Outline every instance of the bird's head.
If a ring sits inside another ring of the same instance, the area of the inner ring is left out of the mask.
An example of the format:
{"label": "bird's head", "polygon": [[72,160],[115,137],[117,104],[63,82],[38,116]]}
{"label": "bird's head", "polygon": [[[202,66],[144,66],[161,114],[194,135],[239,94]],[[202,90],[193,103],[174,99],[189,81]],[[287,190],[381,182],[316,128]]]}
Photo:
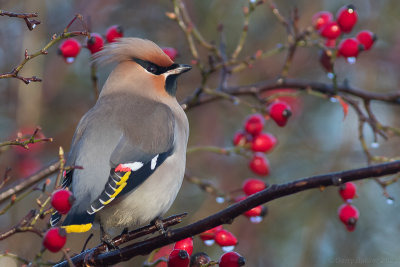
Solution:
{"label": "bird's head", "polygon": [[179,75],[190,70],[191,66],[183,64],[177,64],[172,61],[169,56],[165,54],[161,48],[153,42],[148,40],[137,38],[121,38],[117,41],[107,45],[100,51],[94,55],[95,62],[102,63],[118,62],[117,66],[111,74],[103,89],[110,92],[119,90],[126,91],[132,90],[136,93],[143,95],[159,97],[175,97],[176,89],[176,80]]}

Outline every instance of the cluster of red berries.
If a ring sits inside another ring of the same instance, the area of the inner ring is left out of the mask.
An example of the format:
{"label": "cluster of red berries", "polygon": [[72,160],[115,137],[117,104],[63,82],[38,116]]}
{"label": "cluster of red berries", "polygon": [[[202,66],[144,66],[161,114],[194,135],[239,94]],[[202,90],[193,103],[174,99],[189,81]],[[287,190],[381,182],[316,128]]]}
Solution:
{"label": "cluster of red berries", "polygon": [[[260,114],[251,114],[246,120],[243,129],[234,134],[233,143],[236,146],[241,146],[250,149],[254,152],[253,156],[249,163],[249,168],[256,174],[262,176],[267,176],[270,172],[269,162],[263,153],[268,153],[274,148],[277,143],[277,139],[272,134],[263,132],[265,122],[265,118]],[[292,114],[290,106],[286,102],[280,101],[275,101],[269,105],[267,118],[271,118],[276,122],[278,126],[282,127],[286,125],[288,119]]]}
{"label": "cluster of red berries", "polygon": [[[78,55],[81,49],[81,45],[79,41],[74,38],[70,38],[63,40],[59,47],[59,54],[62,55],[67,63],[72,63]],[[99,52],[103,48],[105,41],[101,35],[97,33],[91,33],[87,41],[86,46],[92,54]],[[122,27],[117,25],[113,25],[106,30],[106,34],[105,39],[110,43],[115,42],[119,38],[123,37],[123,31]]]}
{"label": "cluster of red berries", "polygon": [[[118,25],[113,25],[106,30],[105,39],[101,34],[95,33],[91,33],[86,43],[86,48],[93,54],[94,54],[102,50],[106,41],[109,43],[115,42],[120,38],[124,36],[122,27]],[[63,40],[59,47],[59,54],[62,55],[67,63],[72,63],[79,54],[81,49],[81,45],[77,39],[73,38],[70,38]],[[171,59],[173,62],[178,55],[176,48],[166,47],[162,49]]]}
{"label": "cluster of red berries", "polygon": [[[66,233],[64,229],[57,227],[53,227],[47,231],[43,239],[43,244],[45,248],[52,252],[57,252],[63,248],[66,242]],[[51,204],[53,208],[61,214],[67,214],[71,208],[73,203],[76,200],[71,191],[65,189],[61,189],[54,192],[51,197]]]}
{"label": "cluster of red berries", "polygon": [[344,201],[346,202],[340,206],[338,210],[338,214],[339,218],[341,221],[345,226],[349,232],[351,232],[355,230],[355,228],[357,221],[359,217],[359,213],[358,209],[354,206],[350,204],[353,198],[357,197],[356,190],[357,189],[355,184],[351,182],[348,182],[339,187],[339,193]]}
{"label": "cluster of red berries", "polygon": [[[241,196],[237,198],[236,199],[236,203],[245,199],[249,196],[254,194],[267,188],[267,184],[262,180],[260,179],[250,178],[245,180],[242,186],[242,189],[246,196]],[[263,217],[265,217],[267,213],[267,209],[264,205],[260,205],[258,206],[253,208],[242,214],[251,220],[250,221],[254,223],[258,223],[262,221]]]}
{"label": "cluster of red berries", "polygon": [[[203,252],[199,252],[192,255],[193,251],[193,238],[190,237],[179,241],[175,243],[172,249],[167,247],[163,247],[160,251],[167,249],[163,253],[167,254],[158,255],[158,257],[162,257],[164,255],[168,255],[167,262],[167,267],[177,267],[200,266],[213,266],[217,264],[216,262],[212,262],[210,258],[207,254]],[[237,267],[245,265],[245,259],[240,255],[236,252],[231,251],[223,254],[220,258],[218,262],[218,267]],[[160,264],[160,266],[165,266],[164,264]]]}
{"label": "cluster of red berries", "polygon": [[[339,9],[336,15],[336,21],[331,12],[325,11],[316,12],[312,18],[312,23],[314,27],[322,37],[326,38],[325,42],[325,46],[329,48],[333,48],[337,50],[337,56],[342,56],[352,62],[358,56],[361,51],[370,49],[377,38],[375,34],[367,30],[360,31],[355,38],[346,38],[341,40],[337,46],[337,42],[342,33],[350,33],[358,20],[358,14],[353,5],[347,5]],[[321,56],[320,61],[322,65],[328,72],[332,72],[331,54],[324,50]]]}

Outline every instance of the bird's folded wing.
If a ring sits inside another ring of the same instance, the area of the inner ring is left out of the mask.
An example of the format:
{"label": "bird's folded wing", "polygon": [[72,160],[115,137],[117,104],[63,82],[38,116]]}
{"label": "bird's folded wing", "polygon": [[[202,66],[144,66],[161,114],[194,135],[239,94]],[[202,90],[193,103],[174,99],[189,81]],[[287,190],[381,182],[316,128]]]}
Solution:
{"label": "bird's folded wing", "polygon": [[96,199],[92,202],[87,211],[89,215],[93,214],[100,210],[115,199],[133,191],[155,172],[158,167],[174,152],[174,117],[170,109],[163,104],[159,104],[154,107],[153,112],[142,118],[135,121],[128,121],[118,144],[111,155],[110,161],[111,165],[109,177],[104,189]]}

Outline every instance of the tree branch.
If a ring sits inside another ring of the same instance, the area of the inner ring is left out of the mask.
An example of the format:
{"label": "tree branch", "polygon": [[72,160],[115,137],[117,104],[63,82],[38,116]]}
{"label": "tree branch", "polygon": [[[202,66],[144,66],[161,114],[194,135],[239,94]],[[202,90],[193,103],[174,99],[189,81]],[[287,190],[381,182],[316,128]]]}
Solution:
{"label": "tree branch", "polygon": [[[278,185],[272,185],[266,189],[251,196],[240,202],[236,203],[221,211],[208,217],[187,226],[168,231],[166,235],[161,235],[129,245],[121,249],[114,250],[106,253],[95,255],[93,249],[88,250],[70,259],[77,266],[86,266],[86,264],[93,266],[105,266],[128,260],[138,255],[148,254],[153,250],[188,237],[194,236],[219,225],[230,223],[237,217],[252,208],[267,202],[313,188],[323,188],[334,185],[338,186],[346,182],[394,174],[400,172],[400,161],[393,162],[339,172],[325,174],[297,180],[292,182]],[[68,262],[64,261],[56,265],[57,267],[68,266]]]}
{"label": "tree branch", "polygon": [[[300,90],[313,90],[326,95],[335,95],[335,91],[333,85],[327,83],[307,81],[308,80],[292,79],[288,79],[277,81],[276,79],[272,79],[249,85],[237,86],[226,88],[225,93],[235,96],[248,95],[257,97],[262,93],[268,91],[283,88],[288,88]],[[339,85],[337,88],[338,92],[358,97],[367,100],[373,100],[385,102],[392,104],[400,104],[400,90],[390,93],[376,93],[367,91],[347,85]],[[204,104],[223,99],[221,96],[208,96],[200,93],[195,99],[191,98],[185,99],[182,103],[184,106],[185,110]]]}
{"label": "tree branch", "polygon": [[44,169],[41,170],[35,174],[25,179],[24,180],[13,187],[0,192],[0,204],[1,204],[8,199],[14,195],[26,189],[45,178],[55,173],[59,170],[60,165],[60,161],[56,161],[49,164],[49,166]]}
{"label": "tree branch", "polygon": [[[60,41],[60,40],[80,35],[86,36],[90,35],[85,25],[82,21],[82,16],[78,13],[71,21],[61,34],[57,35],[55,33],[52,37],[50,42],[46,44],[43,48],[32,54],[28,54],[28,50],[25,50],[24,59],[19,65],[9,72],[0,74],[0,79],[10,78],[14,78],[19,79],[25,83],[25,84],[29,84],[31,82],[41,82],[41,79],[34,76],[28,78],[20,76],[19,73],[28,61],[40,55],[48,55],[48,49]],[[84,31],[79,31],[67,32],[69,26],[78,18],[84,25]]]}
{"label": "tree branch", "polygon": [[24,20],[29,30],[32,31],[35,27],[41,23],[40,21],[33,19],[29,19],[31,18],[38,17],[38,13],[15,13],[2,10],[0,10],[0,16],[16,17]]}

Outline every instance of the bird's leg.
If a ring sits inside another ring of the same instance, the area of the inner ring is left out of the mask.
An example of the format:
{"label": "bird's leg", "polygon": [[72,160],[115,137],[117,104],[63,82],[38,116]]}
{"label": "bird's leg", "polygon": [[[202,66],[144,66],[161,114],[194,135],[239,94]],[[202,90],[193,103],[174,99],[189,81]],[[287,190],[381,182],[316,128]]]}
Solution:
{"label": "bird's leg", "polygon": [[162,235],[167,233],[168,232],[164,229],[163,224],[161,217],[159,217],[155,218],[152,222],[152,224],[154,224],[158,230],[161,235],[162,233]]}
{"label": "bird's leg", "polygon": [[100,224],[100,238],[101,242],[102,242],[107,245],[108,249],[110,250],[115,249],[119,249],[118,246],[116,246],[112,240],[111,236],[105,231],[101,223]]}

